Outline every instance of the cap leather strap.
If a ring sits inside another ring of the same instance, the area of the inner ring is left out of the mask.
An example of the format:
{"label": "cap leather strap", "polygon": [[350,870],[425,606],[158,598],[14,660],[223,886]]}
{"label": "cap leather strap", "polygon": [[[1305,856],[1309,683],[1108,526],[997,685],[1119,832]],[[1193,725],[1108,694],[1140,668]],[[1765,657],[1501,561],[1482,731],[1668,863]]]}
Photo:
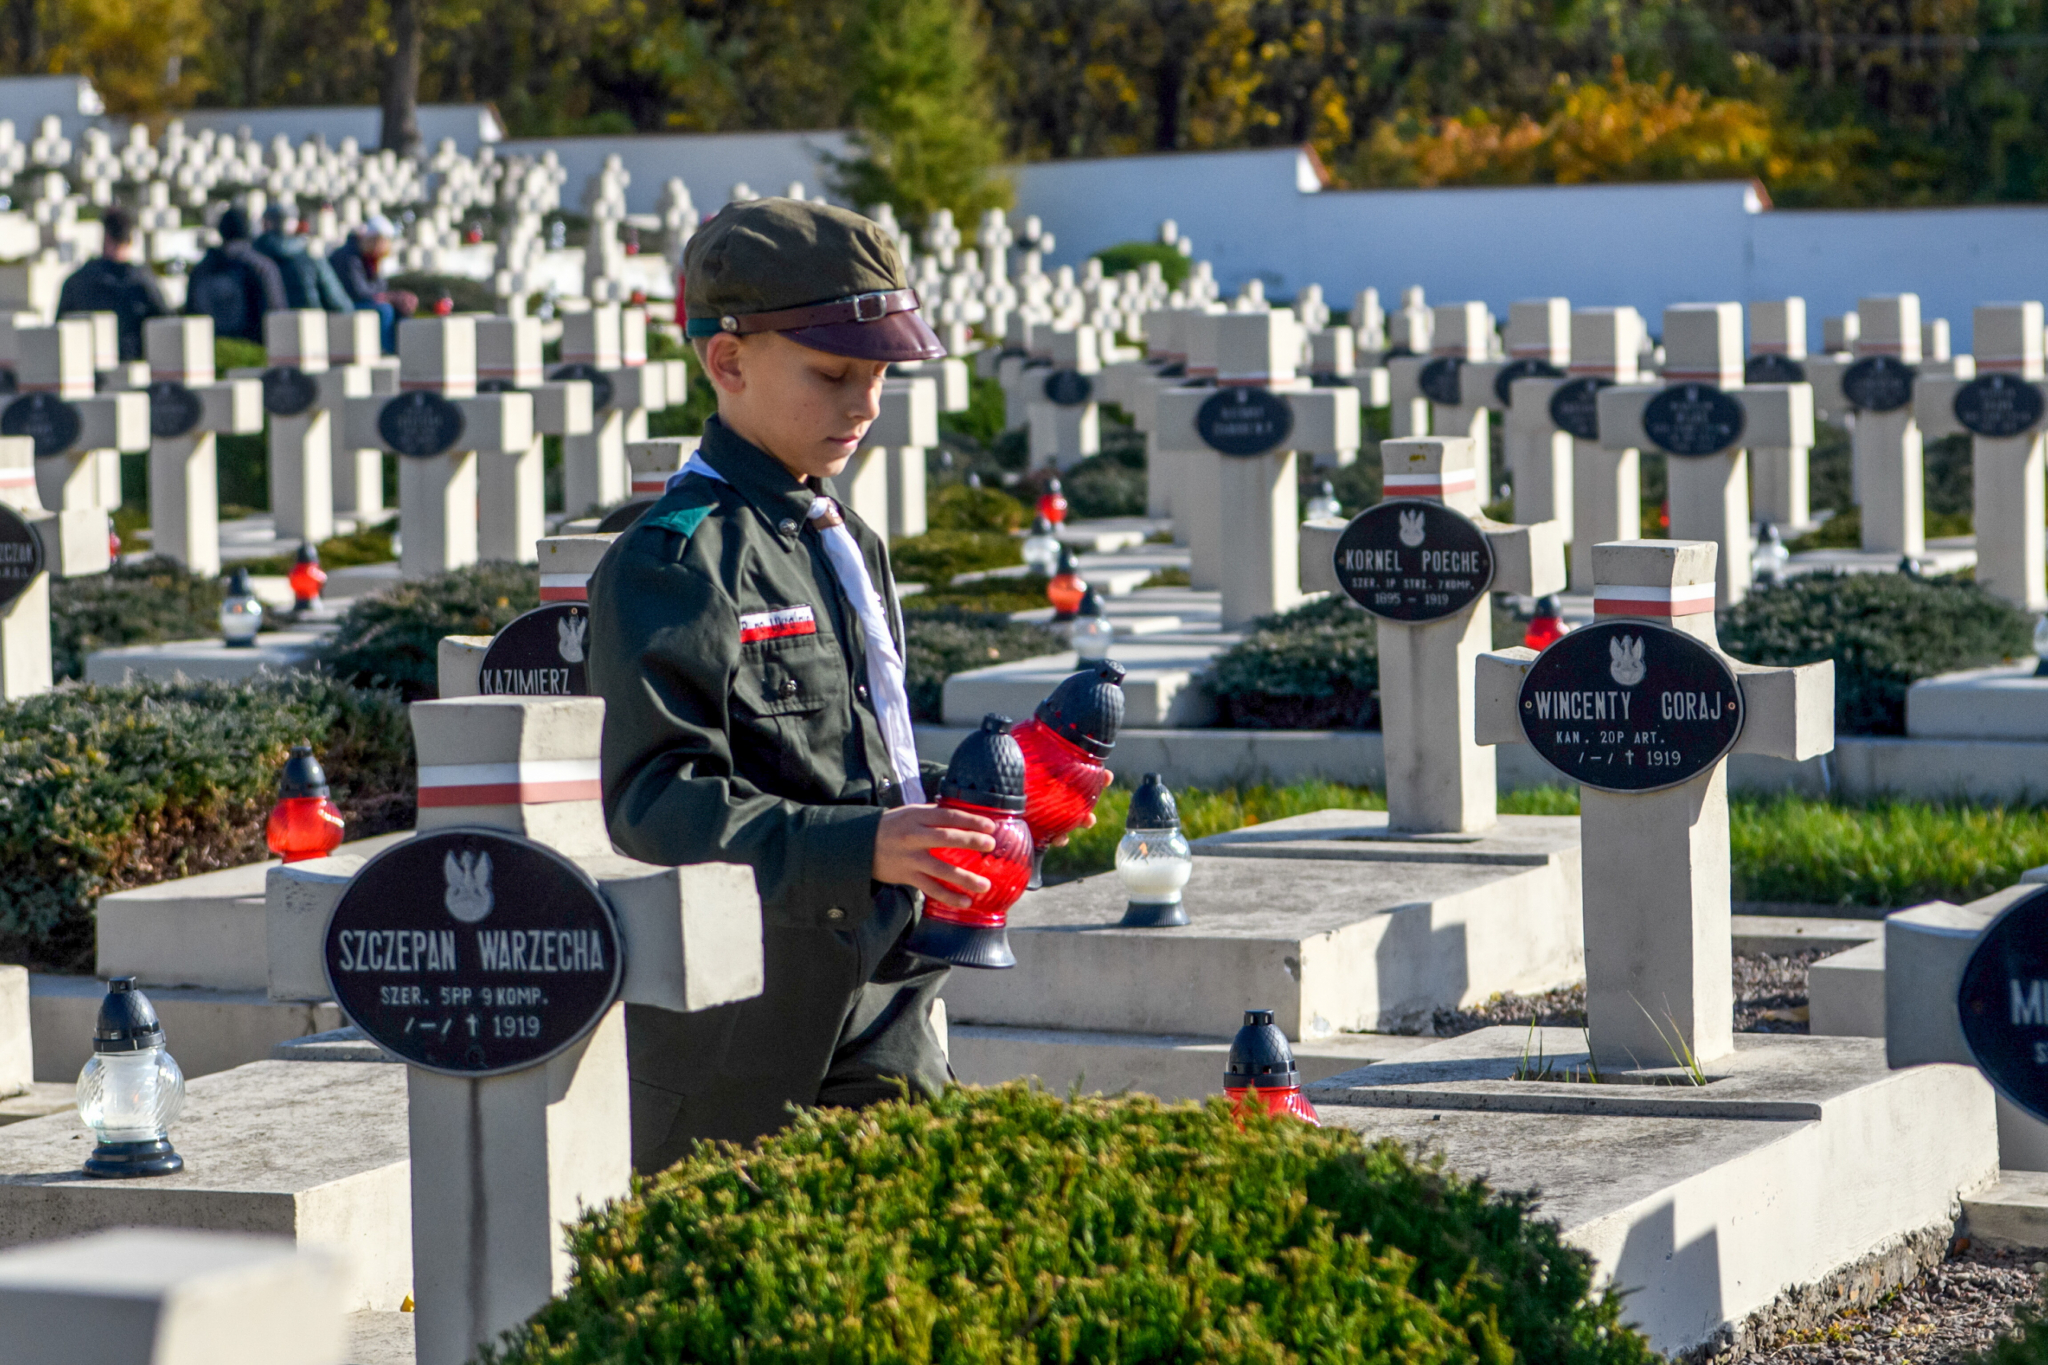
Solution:
{"label": "cap leather strap", "polygon": [[795,308],[748,314],[726,314],[719,317],[690,317],[687,324],[687,335],[691,337],[710,337],[722,332],[743,335],[767,331],[784,331],[849,322],[875,322],[895,313],[918,310],[920,303],[915,289],[899,289],[857,295],[831,302]]}

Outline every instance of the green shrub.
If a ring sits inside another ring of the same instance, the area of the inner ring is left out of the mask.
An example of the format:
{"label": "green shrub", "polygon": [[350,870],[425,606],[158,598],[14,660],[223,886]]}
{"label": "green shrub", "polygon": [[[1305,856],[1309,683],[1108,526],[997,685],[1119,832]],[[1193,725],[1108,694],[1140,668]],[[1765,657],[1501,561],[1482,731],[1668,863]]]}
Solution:
{"label": "green shrub", "polygon": [[240,338],[215,336],[215,357],[217,373],[224,377],[230,370],[238,368],[258,368],[267,366],[267,353],[264,346],[260,343]]}
{"label": "green shrub", "polygon": [[947,587],[956,575],[1022,564],[1021,543],[1006,532],[940,529],[894,540],[890,547],[891,564],[899,581],[920,582],[936,588]]}
{"label": "green shrub", "polygon": [[2025,614],[1973,584],[1954,577],[1920,578],[1894,573],[1803,575],[1779,586],[1758,589],[1722,618],[1718,633],[1727,652],[1750,663],[1781,666],[1835,660],[1836,726],[1841,733],[1903,734],[1906,690],[1914,680],[1949,671],[1987,665],[2030,653],[2031,625]]}
{"label": "green shrub", "polygon": [[318,656],[322,667],[335,676],[361,686],[392,686],[409,702],[438,696],[438,641],[448,635],[494,635],[515,617],[539,606],[538,576],[533,566],[488,561],[421,581],[404,583],[389,592],[355,600]]}
{"label": "green shrub", "polygon": [[154,556],[143,562],[118,564],[108,574],[51,579],[51,639],[53,672],[58,681],[82,677],[85,656],[102,649],[218,635],[222,587],[218,579],[191,573],[175,561]]}
{"label": "green shrub", "polygon": [[[1110,450],[1083,460],[1061,476],[1063,489],[1069,503],[1069,516],[1078,519],[1142,516],[1146,513],[1146,479],[1140,437],[1135,464],[1128,452],[1130,441],[1117,443],[1124,449]],[[1105,446],[1112,444],[1105,432]]]}
{"label": "green shrub", "polygon": [[1046,594],[1049,581],[1044,574],[1029,573],[977,579],[957,586],[934,589],[905,598],[902,603],[906,614],[966,614],[1006,620],[1011,613],[1045,608],[1049,605]]}
{"label": "green shrub", "polygon": [[289,746],[311,742],[321,759],[352,839],[412,826],[414,801],[411,735],[403,708],[389,691],[364,691],[318,676],[296,674],[240,684],[147,682],[123,687],[69,686],[0,709],[0,955],[45,970],[93,970],[93,908],[104,893],[254,861],[264,856],[263,828]]}
{"label": "green shrub", "polygon": [[1259,619],[1245,639],[1213,660],[1205,679],[1218,704],[1218,725],[1227,728],[1270,729],[1374,728],[1378,723],[1376,619],[1354,606],[1348,598],[1333,595],[1292,611]]}
{"label": "green shrub", "polygon": [[1067,645],[1056,633],[1039,626],[1011,622],[1001,615],[948,611],[905,613],[907,693],[914,718],[935,723],[942,719],[943,681],[953,674],[997,663],[1058,653]]}
{"label": "green shrub", "polygon": [[1095,258],[1101,260],[1105,276],[1112,277],[1128,272],[1141,270],[1145,262],[1158,262],[1165,282],[1171,288],[1177,288],[1184,283],[1192,268],[1190,259],[1180,253],[1176,246],[1154,241],[1132,241],[1115,245],[1094,253]]}
{"label": "green shrub", "polygon": [[1646,1365],[1655,1358],[1643,1338],[1620,1324],[1620,1294],[1595,1290],[1593,1262],[1532,1213],[1531,1197],[1504,1194],[1411,1156],[1395,1143],[1261,1115],[1234,1122],[1226,1102],[1168,1105],[1144,1096],[1064,1102],[1016,1082],[992,1090],[954,1088],[934,1102],[808,1113],[752,1149],[714,1143],[572,1228],[573,1285],[487,1360],[521,1365],[696,1361],[1368,1361],[1385,1365],[1525,1361],[1530,1365]]}
{"label": "green shrub", "polygon": [[969,407],[963,412],[940,412],[939,428],[943,438],[979,451],[993,446],[1003,434],[1006,411],[1006,401],[1001,383],[996,378],[970,373]]}
{"label": "green shrub", "polygon": [[939,487],[929,501],[927,515],[930,530],[1007,532],[1024,528],[1029,524],[1032,513],[1019,499],[999,489],[988,487],[970,487],[962,482]]}

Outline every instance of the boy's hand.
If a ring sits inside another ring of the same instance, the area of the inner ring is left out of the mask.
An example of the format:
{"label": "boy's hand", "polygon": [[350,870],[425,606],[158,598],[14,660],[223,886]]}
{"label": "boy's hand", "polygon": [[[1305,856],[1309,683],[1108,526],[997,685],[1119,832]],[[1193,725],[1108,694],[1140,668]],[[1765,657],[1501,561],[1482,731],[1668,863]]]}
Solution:
{"label": "boy's hand", "polygon": [[940,904],[963,909],[992,885],[986,878],[941,861],[929,851],[935,848],[957,848],[988,852],[994,848],[995,823],[983,817],[927,804],[898,807],[884,812],[877,832],[872,875],[875,881],[912,887]]}

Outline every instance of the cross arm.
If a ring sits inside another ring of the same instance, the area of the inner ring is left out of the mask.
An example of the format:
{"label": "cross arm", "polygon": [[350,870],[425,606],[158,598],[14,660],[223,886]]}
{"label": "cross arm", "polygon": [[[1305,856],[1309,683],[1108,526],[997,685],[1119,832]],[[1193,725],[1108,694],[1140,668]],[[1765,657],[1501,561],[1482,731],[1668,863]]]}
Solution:
{"label": "cross arm", "polygon": [[545,382],[529,390],[533,400],[533,423],[537,430],[546,435],[581,435],[590,433],[594,428],[593,385],[583,380]]}
{"label": "cross arm", "polygon": [[627,365],[609,373],[612,384],[612,406],[625,412],[638,409],[661,410],[680,398],[671,398],[668,392],[668,368],[662,361],[636,365]]}
{"label": "cross arm", "polygon": [[1734,751],[1800,761],[1830,752],[1834,747],[1834,664],[1832,660],[1792,667],[1763,667],[1731,660],[1742,694],[1746,714]]}
{"label": "cross arm", "polygon": [[1925,437],[1937,438],[1960,433],[1965,430],[1954,415],[1954,400],[1959,390],[1968,380],[1945,375],[1922,375],[1913,384],[1913,408],[1915,422]]}
{"label": "cross arm", "polygon": [[201,430],[234,434],[252,434],[263,430],[264,414],[260,379],[231,378],[213,384],[193,386],[202,403]]}
{"label": "cross arm", "polygon": [[865,447],[932,447],[938,443],[938,397],[936,381],[927,377],[884,381],[878,415],[861,442]]}
{"label": "cross arm", "polygon": [[1482,745],[1518,744],[1526,742],[1517,709],[1522,682],[1538,652],[1517,646],[1478,654],[1475,665],[1475,741]]}
{"label": "cross arm", "polygon": [[1727,391],[1745,410],[1745,426],[1741,441],[1743,447],[1811,448],[1814,442],[1814,389],[1810,383],[1746,385]]}
{"label": "cross arm", "polygon": [[1491,544],[1495,558],[1494,591],[1537,597],[1563,592],[1568,583],[1561,523],[1551,520],[1528,524],[1497,523],[1482,516],[1475,519]]}
{"label": "cross arm", "polygon": [[616,856],[582,860],[586,869],[595,876],[618,921],[624,943],[625,973],[621,995],[626,1002],[681,1012],[698,1011],[759,996],[765,988],[762,929],[758,894],[752,868],[734,864],[658,866]]}
{"label": "cross arm", "polygon": [[73,449],[79,451],[112,449],[127,453],[146,452],[150,447],[149,399],[146,392],[133,390],[100,394],[73,401],[80,417],[80,435]]}

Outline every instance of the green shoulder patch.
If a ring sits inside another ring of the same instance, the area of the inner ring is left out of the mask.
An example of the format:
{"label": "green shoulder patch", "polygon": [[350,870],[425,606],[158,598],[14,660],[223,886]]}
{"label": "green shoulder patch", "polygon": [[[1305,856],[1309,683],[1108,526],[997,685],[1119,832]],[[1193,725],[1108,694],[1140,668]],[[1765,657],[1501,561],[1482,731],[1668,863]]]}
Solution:
{"label": "green shoulder patch", "polygon": [[697,529],[713,508],[709,505],[678,508],[644,518],[638,525],[668,530],[687,538]]}

